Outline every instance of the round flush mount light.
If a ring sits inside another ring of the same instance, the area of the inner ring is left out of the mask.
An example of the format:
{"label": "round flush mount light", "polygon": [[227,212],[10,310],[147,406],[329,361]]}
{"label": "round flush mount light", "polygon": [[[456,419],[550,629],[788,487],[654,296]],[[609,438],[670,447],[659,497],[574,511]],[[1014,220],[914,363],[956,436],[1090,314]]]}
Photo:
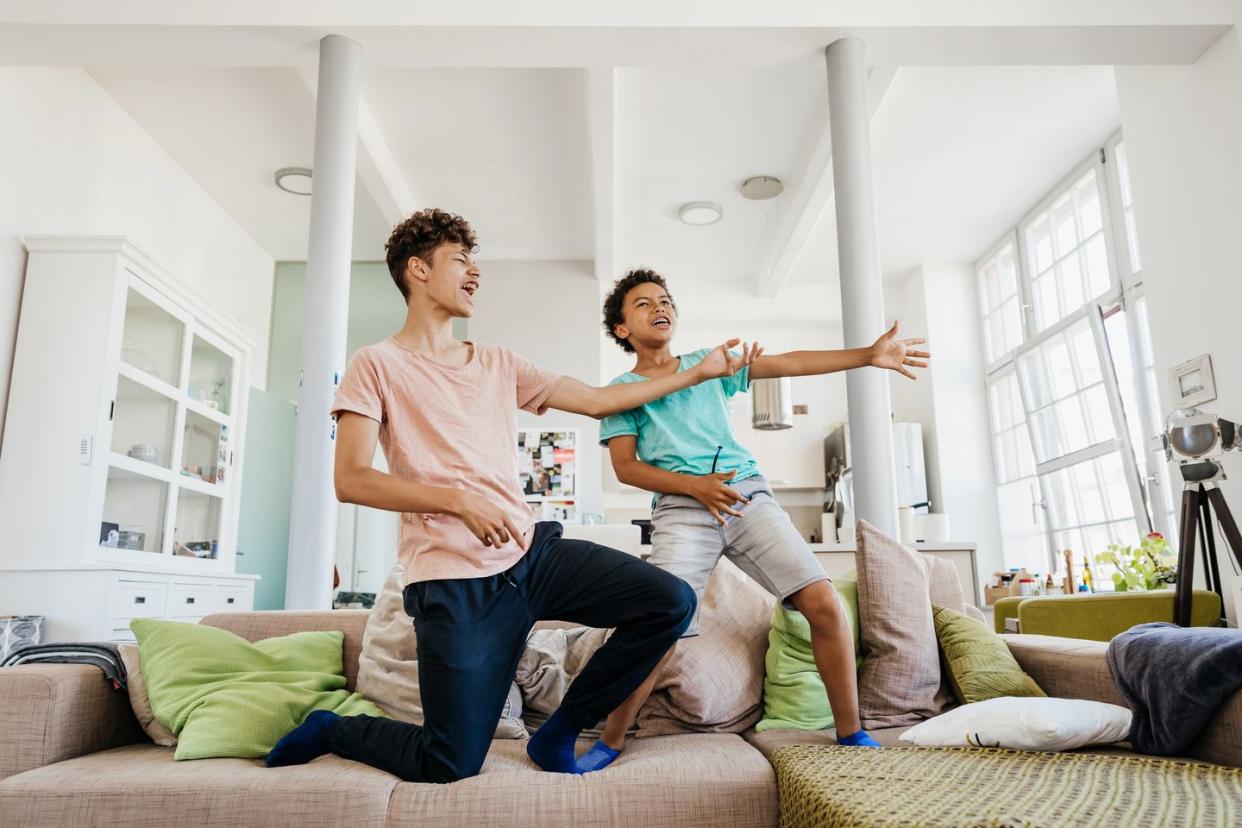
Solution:
{"label": "round flush mount light", "polygon": [[312,169],[300,167],[284,167],[275,172],[275,185],[281,189],[292,194],[301,195],[310,195],[312,190]]}
{"label": "round flush mount light", "polygon": [[762,175],[746,179],[741,186],[741,192],[744,197],[751,200],[765,200],[773,198],[783,193],[783,184],[777,177]]}
{"label": "round flush mount light", "polygon": [[679,210],[679,217],[684,223],[692,225],[710,225],[720,220],[724,212],[720,205],[712,202],[699,201],[683,204]]}

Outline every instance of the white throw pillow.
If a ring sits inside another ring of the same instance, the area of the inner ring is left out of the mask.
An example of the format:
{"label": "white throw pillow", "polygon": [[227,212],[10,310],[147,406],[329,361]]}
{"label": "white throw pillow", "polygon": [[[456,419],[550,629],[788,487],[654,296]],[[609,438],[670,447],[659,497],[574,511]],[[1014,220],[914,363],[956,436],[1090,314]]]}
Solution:
{"label": "white throw pillow", "polygon": [[1095,701],[1056,698],[1000,697],[961,706],[914,726],[900,736],[900,740],[921,747],[999,747],[1020,750],[1043,751],[1065,751],[1089,745],[1111,744],[1126,739],[1133,715],[1127,708]]}

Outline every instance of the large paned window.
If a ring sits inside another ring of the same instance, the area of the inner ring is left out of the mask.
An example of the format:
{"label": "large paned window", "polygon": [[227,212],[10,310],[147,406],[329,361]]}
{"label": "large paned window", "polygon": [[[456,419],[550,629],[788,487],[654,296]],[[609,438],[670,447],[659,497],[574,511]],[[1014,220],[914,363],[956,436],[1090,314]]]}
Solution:
{"label": "large paned window", "polygon": [[1123,142],[1119,135],[1078,167],[979,260],[976,269],[985,353],[992,442],[1005,564],[1043,573],[1059,569],[1062,550],[1072,549],[1078,562],[1103,550],[1111,543],[1135,543],[1152,527],[1168,533],[1172,523],[1167,466],[1157,452],[1161,419],[1141,279],[1133,200]]}

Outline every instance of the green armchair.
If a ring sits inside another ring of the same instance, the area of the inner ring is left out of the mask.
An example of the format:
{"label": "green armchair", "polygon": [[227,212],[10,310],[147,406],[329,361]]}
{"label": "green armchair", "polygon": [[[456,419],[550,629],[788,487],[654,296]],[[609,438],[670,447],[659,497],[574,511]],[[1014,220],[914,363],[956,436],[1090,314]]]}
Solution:
{"label": "green armchair", "polygon": [[[1173,622],[1174,591],[1169,588],[1142,592],[1097,593],[1049,596],[1004,597],[994,604],[994,623],[997,633],[1014,632],[1006,629],[1006,619],[1017,618],[1019,633],[1105,641],[1137,624],[1160,621]],[[1214,591],[1194,590],[1192,601],[1192,626],[1217,626],[1221,617],[1221,598]]]}

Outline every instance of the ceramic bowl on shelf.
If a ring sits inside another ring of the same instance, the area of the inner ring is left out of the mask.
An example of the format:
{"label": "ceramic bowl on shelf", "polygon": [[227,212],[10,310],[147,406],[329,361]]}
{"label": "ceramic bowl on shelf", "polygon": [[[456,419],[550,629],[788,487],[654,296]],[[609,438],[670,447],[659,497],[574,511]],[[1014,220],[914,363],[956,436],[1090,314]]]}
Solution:
{"label": "ceramic bowl on shelf", "polygon": [[158,462],[158,450],[154,445],[148,444],[134,444],[128,452],[128,456],[132,458],[140,461],[154,464]]}

